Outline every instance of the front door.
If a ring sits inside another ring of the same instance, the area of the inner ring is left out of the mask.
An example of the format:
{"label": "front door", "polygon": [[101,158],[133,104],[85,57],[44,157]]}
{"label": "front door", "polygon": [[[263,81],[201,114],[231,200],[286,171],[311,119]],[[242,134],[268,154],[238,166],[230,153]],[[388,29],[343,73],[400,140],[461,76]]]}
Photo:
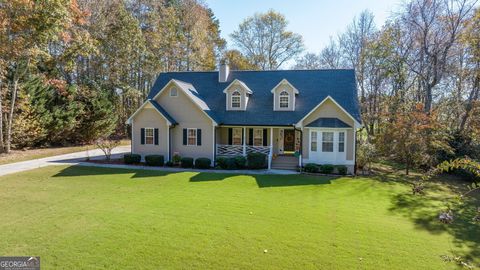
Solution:
{"label": "front door", "polygon": [[295,150],[295,131],[291,129],[289,130],[285,129],[284,132],[284,151],[290,152],[294,152]]}

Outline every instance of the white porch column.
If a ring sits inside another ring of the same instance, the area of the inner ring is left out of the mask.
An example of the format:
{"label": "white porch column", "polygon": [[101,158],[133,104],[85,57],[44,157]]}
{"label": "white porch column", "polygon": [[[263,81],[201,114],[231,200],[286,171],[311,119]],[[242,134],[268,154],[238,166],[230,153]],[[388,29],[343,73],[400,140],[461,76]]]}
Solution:
{"label": "white porch column", "polygon": [[243,143],[242,141],[243,145],[243,156],[246,156],[246,139],[247,141],[246,134],[246,127],[241,128],[243,129]]}
{"label": "white porch column", "polygon": [[273,129],[271,126],[270,131],[270,147],[268,159],[268,169],[271,169],[271,166],[273,154]]}

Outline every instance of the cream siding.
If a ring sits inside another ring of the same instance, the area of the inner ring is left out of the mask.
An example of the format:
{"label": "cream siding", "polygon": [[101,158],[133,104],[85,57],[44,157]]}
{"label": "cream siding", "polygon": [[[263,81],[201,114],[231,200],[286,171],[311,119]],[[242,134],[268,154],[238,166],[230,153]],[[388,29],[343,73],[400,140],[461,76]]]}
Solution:
{"label": "cream siding", "polygon": [[[147,104],[144,108],[135,115],[133,119],[133,133],[132,149],[133,153],[142,155],[142,159],[146,155],[156,154],[163,155],[166,159],[168,156],[168,126],[167,122],[164,117],[160,115],[158,111],[151,106],[153,105]],[[158,128],[159,132],[159,145],[151,145],[141,144],[141,128]]]}
{"label": "cream siding", "polygon": [[[248,105],[248,95],[247,90],[238,83],[234,83],[226,89],[225,94],[226,98],[227,110],[246,110],[246,109]],[[232,104],[231,99],[232,93],[237,90],[241,95],[240,98],[241,96],[240,108],[232,108]]]}
{"label": "cream siding", "polygon": [[[288,84],[286,83],[282,83],[282,84],[276,87],[273,92],[274,104],[274,110],[277,111],[294,111],[295,109],[295,98],[296,98],[294,89]],[[280,108],[280,93],[285,90],[289,93],[289,107],[287,108]]]}
{"label": "cream siding", "polygon": [[[213,145],[213,121],[207,116],[205,112],[198,107],[182,90],[178,89],[178,97],[169,97],[170,88],[167,88],[155,99],[172,117],[179,124],[171,129],[171,154],[178,153],[183,157],[190,157],[194,158],[205,157],[213,159],[214,150]],[[190,128],[201,129],[202,143],[200,146],[195,146],[183,145],[183,128]]]}

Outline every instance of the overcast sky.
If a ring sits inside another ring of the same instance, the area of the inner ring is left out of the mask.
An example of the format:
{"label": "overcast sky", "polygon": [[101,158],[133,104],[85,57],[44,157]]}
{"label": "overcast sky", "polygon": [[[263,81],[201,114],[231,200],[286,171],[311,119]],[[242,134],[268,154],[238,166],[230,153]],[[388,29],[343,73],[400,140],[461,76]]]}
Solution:
{"label": "overcast sky", "polygon": [[376,25],[380,27],[391,13],[400,7],[402,0],[302,0],[242,0],[238,1],[224,0],[206,0],[207,4],[213,11],[215,15],[220,21],[221,34],[228,42],[230,47],[231,44],[229,36],[245,18],[252,15],[256,12],[264,12],[273,9],[285,15],[289,23],[289,30],[300,34],[303,36],[307,51],[318,53],[328,42],[330,37],[336,37],[338,33],[343,32],[346,27],[353,19],[357,15],[363,10],[368,9],[374,14]]}

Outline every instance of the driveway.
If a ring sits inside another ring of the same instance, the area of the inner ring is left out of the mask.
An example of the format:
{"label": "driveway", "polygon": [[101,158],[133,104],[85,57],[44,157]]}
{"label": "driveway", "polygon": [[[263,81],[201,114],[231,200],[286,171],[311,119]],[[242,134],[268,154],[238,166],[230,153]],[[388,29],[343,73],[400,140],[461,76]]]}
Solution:
{"label": "driveway", "polygon": [[[0,176],[19,172],[43,167],[53,165],[76,165],[82,163],[88,155],[92,159],[104,159],[105,157],[103,153],[100,149],[93,149],[95,150],[84,151],[61,155],[54,156],[38,159],[13,163],[2,165],[0,165]],[[131,148],[130,146],[119,146],[113,150],[112,154],[112,158],[120,157],[124,154],[130,152]]]}

